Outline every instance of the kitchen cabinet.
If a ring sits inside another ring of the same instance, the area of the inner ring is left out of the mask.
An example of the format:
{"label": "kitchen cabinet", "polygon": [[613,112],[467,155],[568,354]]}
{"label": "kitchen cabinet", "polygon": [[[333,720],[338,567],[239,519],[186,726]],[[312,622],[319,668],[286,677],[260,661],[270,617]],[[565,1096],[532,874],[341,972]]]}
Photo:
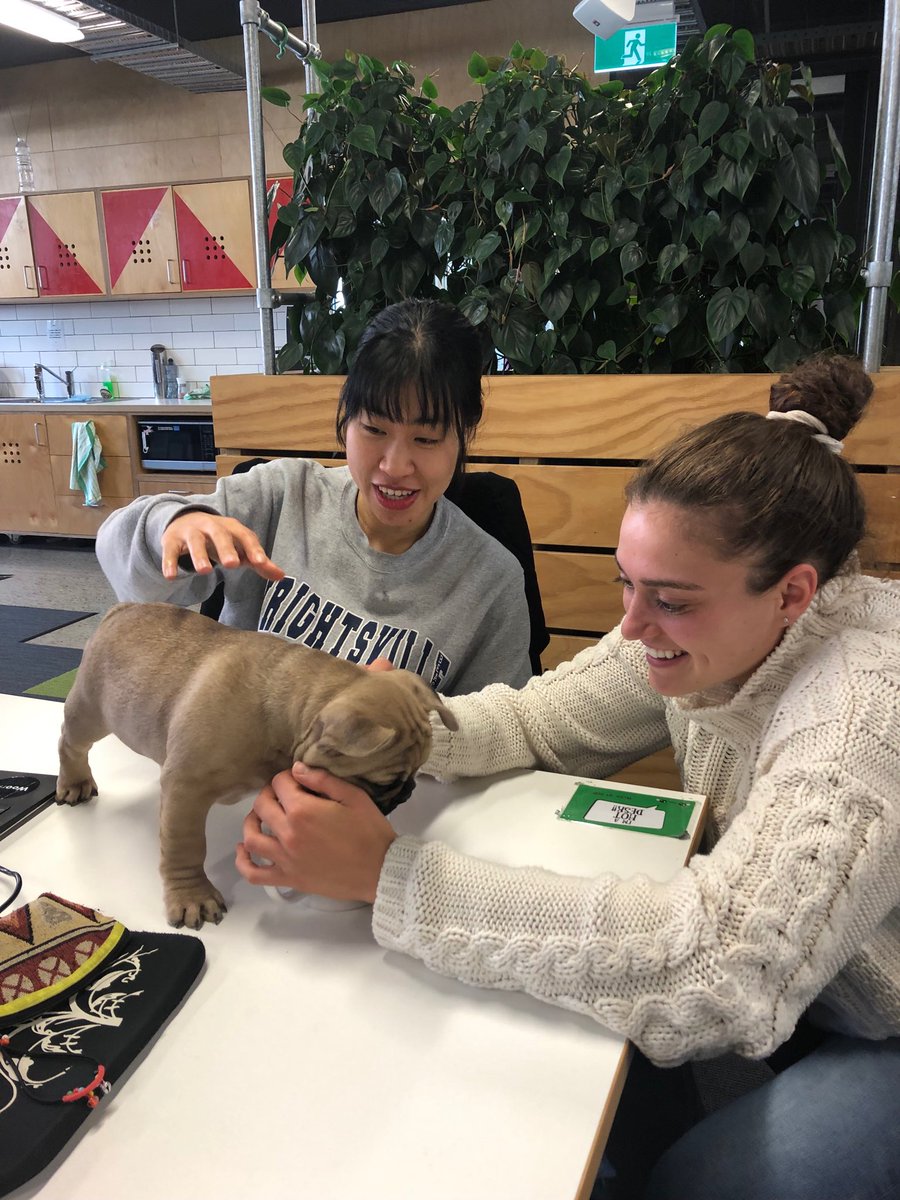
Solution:
{"label": "kitchen cabinet", "polygon": [[28,222],[27,206],[24,196],[0,197],[0,299],[36,298],[38,294]]}
{"label": "kitchen cabinet", "polygon": [[39,292],[41,296],[92,296],[105,294],[105,280],[95,192],[91,191],[33,195],[26,200]]}
{"label": "kitchen cabinet", "polygon": [[[130,419],[123,415],[87,415],[80,417],[52,413],[45,416],[57,520],[56,533],[81,537],[94,536],[102,522],[112,510],[130,502],[134,494],[129,435]],[[72,453],[72,425],[81,418],[93,420],[106,466],[98,475],[102,500],[99,506],[85,506],[82,491],[69,487]]]}
{"label": "kitchen cabinet", "polygon": [[181,271],[181,286],[183,292],[246,290],[255,290],[255,265],[249,185],[246,179],[207,183],[176,185],[172,188]]}
{"label": "kitchen cabinet", "polygon": [[50,452],[45,419],[39,412],[0,412],[0,528],[10,533],[54,533],[57,529],[56,507],[51,470]]}
{"label": "kitchen cabinet", "polygon": [[167,185],[153,187],[106,190],[100,193],[103,228],[109,272],[111,295],[136,295],[181,292],[179,259],[172,188]]}
{"label": "kitchen cabinet", "polygon": [[[284,265],[283,254],[280,250],[278,254],[270,264],[272,283],[273,288],[280,291],[314,290],[314,286],[307,275],[303,282],[299,283],[293,271],[287,272]],[[271,237],[277,217],[277,211],[280,206],[293,200],[294,177],[269,177],[266,182],[267,194],[274,185],[277,189],[274,200],[270,207],[268,218],[268,236]]]}

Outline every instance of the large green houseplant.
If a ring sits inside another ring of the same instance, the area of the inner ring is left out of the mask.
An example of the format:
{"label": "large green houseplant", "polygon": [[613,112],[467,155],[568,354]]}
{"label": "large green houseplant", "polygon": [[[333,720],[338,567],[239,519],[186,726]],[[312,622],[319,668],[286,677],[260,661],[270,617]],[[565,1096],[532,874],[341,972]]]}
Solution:
{"label": "large green houseplant", "polygon": [[[409,295],[445,295],[488,331],[503,368],[525,373],[779,370],[818,348],[853,346],[863,289],[854,242],[838,229],[834,202],[824,204],[808,74],[757,60],[751,34],[721,25],[689,43],[679,57],[627,90],[619,81],[593,85],[561,60],[517,44],[502,62],[472,56],[468,72],[481,84],[482,95],[451,110],[438,104],[433,80],[417,86],[408,66],[349,54],[340,62],[316,64],[322,90],[305,102],[313,115],[284,153],[296,179],[294,202],[281,209],[273,238],[290,267],[308,273],[316,288],[293,305],[278,368],[337,373],[345,370],[367,319],[383,305]],[[849,184],[842,150],[825,121],[841,188]]]}

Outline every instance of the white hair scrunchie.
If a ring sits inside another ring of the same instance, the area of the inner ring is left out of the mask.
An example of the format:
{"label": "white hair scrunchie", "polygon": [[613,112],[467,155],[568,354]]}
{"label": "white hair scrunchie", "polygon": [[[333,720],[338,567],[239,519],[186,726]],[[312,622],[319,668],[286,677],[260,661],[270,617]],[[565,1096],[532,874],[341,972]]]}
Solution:
{"label": "white hair scrunchie", "polygon": [[775,411],[769,411],[766,415],[766,419],[790,420],[805,424],[818,431],[814,436],[814,440],[821,442],[834,453],[840,455],[844,448],[844,443],[828,435],[827,427],[819,418],[803,410],[792,410],[787,412]]}

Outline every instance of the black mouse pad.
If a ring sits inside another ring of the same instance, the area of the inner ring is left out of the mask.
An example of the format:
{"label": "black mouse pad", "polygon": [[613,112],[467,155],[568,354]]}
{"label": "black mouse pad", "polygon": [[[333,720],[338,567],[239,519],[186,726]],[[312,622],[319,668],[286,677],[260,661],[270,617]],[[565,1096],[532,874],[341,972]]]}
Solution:
{"label": "black mouse pad", "polygon": [[0,839],[55,800],[56,776],[23,771],[10,771],[0,769]]}

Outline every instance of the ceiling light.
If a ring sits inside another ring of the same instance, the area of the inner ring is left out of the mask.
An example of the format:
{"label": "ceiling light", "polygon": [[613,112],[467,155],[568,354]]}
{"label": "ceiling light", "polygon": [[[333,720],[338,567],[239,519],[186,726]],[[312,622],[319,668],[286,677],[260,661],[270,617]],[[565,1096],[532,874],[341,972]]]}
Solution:
{"label": "ceiling light", "polygon": [[23,0],[2,0],[0,7],[0,24],[10,27],[26,34],[42,38],[51,42],[64,43],[82,40],[84,35],[76,22],[49,10]]}

